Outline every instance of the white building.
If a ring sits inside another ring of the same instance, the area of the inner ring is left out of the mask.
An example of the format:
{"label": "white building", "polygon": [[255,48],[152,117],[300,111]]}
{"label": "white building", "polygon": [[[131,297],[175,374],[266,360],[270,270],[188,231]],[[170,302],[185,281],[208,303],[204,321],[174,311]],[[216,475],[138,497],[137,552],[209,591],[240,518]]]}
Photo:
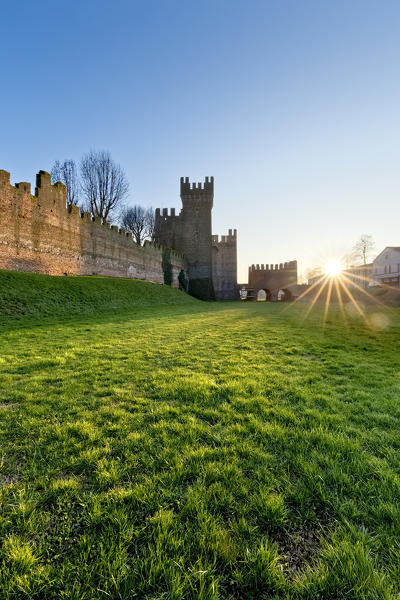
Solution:
{"label": "white building", "polygon": [[373,279],[380,284],[386,284],[395,287],[400,287],[400,246],[398,247],[387,247],[373,260]]}
{"label": "white building", "polygon": [[360,288],[360,287],[364,289],[368,287],[373,278],[373,263],[367,263],[369,264],[364,264],[350,267],[344,270],[343,269],[343,274],[344,282],[348,284],[351,287]]}

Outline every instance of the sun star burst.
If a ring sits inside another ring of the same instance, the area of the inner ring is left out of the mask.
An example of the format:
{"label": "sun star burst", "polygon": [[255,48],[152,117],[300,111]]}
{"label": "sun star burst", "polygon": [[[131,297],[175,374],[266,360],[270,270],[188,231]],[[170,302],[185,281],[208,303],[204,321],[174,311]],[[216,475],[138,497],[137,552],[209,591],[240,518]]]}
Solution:
{"label": "sun star burst", "polygon": [[324,267],[324,273],[329,277],[337,277],[339,276],[343,269],[342,265],[341,265],[340,261],[336,260],[337,259],[332,259],[327,262]]}

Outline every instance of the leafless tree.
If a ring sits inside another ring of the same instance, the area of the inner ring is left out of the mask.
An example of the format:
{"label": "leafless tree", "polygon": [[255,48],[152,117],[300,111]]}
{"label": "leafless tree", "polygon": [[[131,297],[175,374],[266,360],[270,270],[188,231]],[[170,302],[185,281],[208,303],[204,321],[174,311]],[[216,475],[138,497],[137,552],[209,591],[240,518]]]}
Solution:
{"label": "leafless tree", "polygon": [[342,257],[341,259],[341,263],[346,270],[352,266],[353,266],[355,258],[354,253],[345,253]]}
{"label": "leafless tree", "polygon": [[85,197],[86,209],[91,212],[93,216],[106,220],[112,217],[120,206],[127,194],[129,189],[129,185],[125,174],[121,166],[115,163],[108,151],[96,151],[92,150],[82,158],[80,165],[82,188]]}
{"label": "leafless tree", "polygon": [[319,278],[323,276],[323,269],[321,266],[317,266],[307,270],[305,274],[305,276],[307,281],[314,278]]}
{"label": "leafless tree", "polygon": [[153,208],[149,207],[147,210],[146,224],[148,240],[152,241],[156,240],[155,239],[155,212]]}
{"label": "leafless tree", "polygon": [[77,169],[75,163],[72,159],[68,159],[61,162],[56,160],[51,170],[51,174],[52,182],[55,183],[59,181],[65,184],[66,188],[66,200],[67,208],[69,208],[73,205],[77,205],[79,201],[80,184]]}
{"label": "leafless tree", "polygon": [[357,259],[361,259],[364,265],[367,264],[368,258],[375,247],[375,243],[371,235],[363,234],[359,238],[353,248],[353,256]]}
{"label": "leafless tree", "polygon": [[132,207],[124,207],[120,215],[120,225],[132,234],[135,241],[138,245],[142,245],[145,240],[152,240],[154,233],[154,212],[152,208],[145,208],[139,205],[136,205]]}

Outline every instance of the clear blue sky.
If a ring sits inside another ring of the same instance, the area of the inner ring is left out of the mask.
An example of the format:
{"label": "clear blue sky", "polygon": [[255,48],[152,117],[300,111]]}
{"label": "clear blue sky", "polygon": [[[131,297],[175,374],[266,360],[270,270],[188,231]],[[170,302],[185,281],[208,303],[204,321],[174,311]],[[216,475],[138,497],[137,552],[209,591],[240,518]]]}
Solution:
{"label": "clear blue sky", "polygon": [[55,1],[3,3],[1,14],[1,94],[0,167],[10,171],[12,181],[33,181],[38,169],[50,170],[55,159],[79,158],[88,148],[108,149],[126,171],[131,185],[130,202],[162,207],[179,206],[179,176],[202,181],[205,175],[215,176],[214,233],[226,234],[228,227],[239,229],[239,280],[246,280],[249,263],[276,263],[298,258],[300,271],[349,250],[361,232],[373,235],[379,252],[385,245],[400,245],[400,2],[396,1],[179,0]]}

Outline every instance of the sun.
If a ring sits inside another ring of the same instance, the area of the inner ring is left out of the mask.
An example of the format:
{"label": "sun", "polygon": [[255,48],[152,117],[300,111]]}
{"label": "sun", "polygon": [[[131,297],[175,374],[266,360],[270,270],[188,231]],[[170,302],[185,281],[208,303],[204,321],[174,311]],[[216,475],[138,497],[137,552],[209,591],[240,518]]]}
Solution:
{"label": "sun", "polygon": [[332,259],[327,262],[324,267],[324,274],[330,277],[335,277],[339,276],[343,268],[339,260]]}

